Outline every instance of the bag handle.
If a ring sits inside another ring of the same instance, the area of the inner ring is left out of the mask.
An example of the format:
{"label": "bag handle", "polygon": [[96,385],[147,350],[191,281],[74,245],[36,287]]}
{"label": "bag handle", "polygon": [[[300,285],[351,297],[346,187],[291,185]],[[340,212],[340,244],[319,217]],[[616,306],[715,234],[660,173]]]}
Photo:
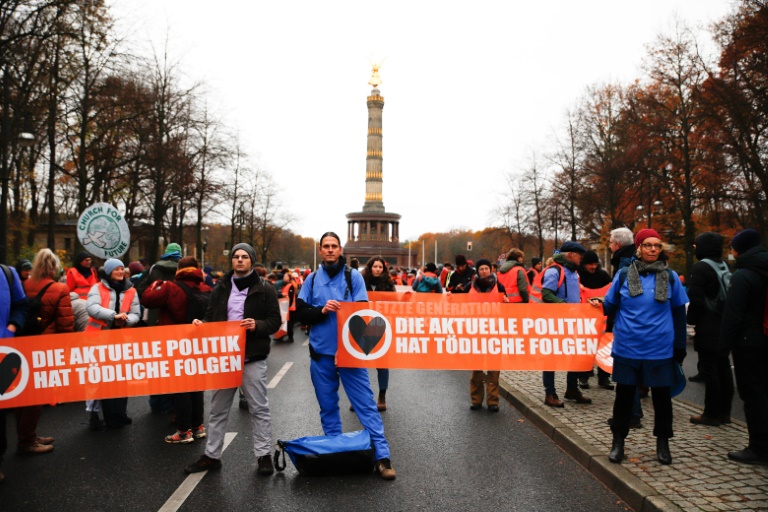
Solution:
{"label": "bag handle", "polygon": [[[285,455],[285,442],[278,439],[277,444],[277,449],[276,449],[273,457],[274,465],[277,471],[282,471],[286,468]],[[282,465],[280,462],[280,456],[282,453]]]}

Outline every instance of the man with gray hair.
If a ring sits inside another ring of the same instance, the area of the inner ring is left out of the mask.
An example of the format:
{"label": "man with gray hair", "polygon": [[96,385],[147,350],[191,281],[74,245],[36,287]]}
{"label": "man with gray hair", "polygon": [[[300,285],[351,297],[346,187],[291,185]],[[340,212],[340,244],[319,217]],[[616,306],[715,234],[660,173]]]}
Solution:
{"label": "man with gray hair", "polygon": [[610,231],[609,248],[612,252],[611,263],[613,267],[614,274],[623,268],[629,265],[636,252],[636,248],[634,244],[634,236],[631,230],[625,227],[621,227]]}
{"label": "man with gray hair", "polygon": [[[258,463],[257,474],[270,476],[274,471],[271,455],[271,418],[267,395],[267,357],[270,351],[271,335],[278,330],[282,322],[275,288],[264,281],[252,268],[257,258],[254,250],[249,244],[239,243],[232,248],[231,255],[233,269],[220,279],[213,290],[209,305],[203,319],[193,319],[193,325],[200,325],[204,322],[240,321],[240,326],[246,328],[246,342],[244,354],[243,375],[241,388],[247,401],[252,423],[253,451]],[[205,452],[199,460],[187,466],[184,472],[191,473],[222,468],[221,459],[230,411],[237,388],[216,390],[213,394],[210,409],[208,437]]]}

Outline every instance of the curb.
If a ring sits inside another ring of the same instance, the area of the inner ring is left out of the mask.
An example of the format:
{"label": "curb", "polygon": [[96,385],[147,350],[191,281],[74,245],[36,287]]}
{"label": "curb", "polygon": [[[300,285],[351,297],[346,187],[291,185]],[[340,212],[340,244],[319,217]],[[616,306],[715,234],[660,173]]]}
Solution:
{"label": "curb", "polygon": [[637,512],[666,512],[681,511],[679,507],[638,478],[620,464],[615,464],[608,461],[607,454],[600,451],[547,412],[543,402],[535,401],[511,388],[504,380],[500,380],[500,394],[526,418],[607,487]]}

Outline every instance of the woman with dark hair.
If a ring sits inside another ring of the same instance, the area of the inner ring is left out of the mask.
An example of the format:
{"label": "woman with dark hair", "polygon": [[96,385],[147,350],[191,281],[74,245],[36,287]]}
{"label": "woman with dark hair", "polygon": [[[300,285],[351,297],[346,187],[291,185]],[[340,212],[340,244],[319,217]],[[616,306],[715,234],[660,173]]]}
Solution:
{"label": "woman with dark hair", "polygon": [[[388,292],[392,292],[396,291],[395,285],[390,274],[387,263],[381,256],[373,256],[367,263],[362,272],[367,291]],[[386,411],[387,407],[386,402],[386,393],[388,388],[389,376],[389,369],[377,369],[377,377],[379,388],[379,393],[377,407],[379,411]]]}
{"label": "woman with dark hair", "polygon": [[75,292],[82,300],[87,300],[89,291],[99,280],[96,270],[91,268],[92,258],[88,252],[84,251],[75,256],[73,267],[68,270],[66,280],[70,292]]}
{"label": "woman with dark hair", "polygon": [[[614,361],[612,379],[617,383],[611,430],[613,434],[612,447],[608,457],[611,462],[620,463],[624,457],[624,442],[629,430],[635,391],[639,384],[651,388],[655,416],[654,435],[657,439],[657,460],[666,466],[672,462],[668,441],[673,435],[671,388],[678,380],[677,364],[682,364],[686,351],[686,305],[688,298],[675,272],[668,269],[660,235],[654,229],[642,229],[635,237],[636,254],[629,265],[617,273],[609,290],[604,299],[604,313],[616,315],[613,330],[614,338],[612,356]],[[599,307],[599,299],[588,299],[593,306]]]}
{"label": "woman with dark hair", "polygon": [[[50,249],[44,248],[39,251],[34,259],[30,276],[23,284],[28,300],[40,295],[39,325],[42,329],[41,334],[69,333],[74,331],[74,319],[69,292],[67,286],[57,281],[60,269],[60,261]],[[37,436],[36,431],[43,409],[41,405],[16,408],[18,440],[18,446],[17,453],[22,454],[37,454],[50,452],[54,449],[52,437],[43,437]]]}

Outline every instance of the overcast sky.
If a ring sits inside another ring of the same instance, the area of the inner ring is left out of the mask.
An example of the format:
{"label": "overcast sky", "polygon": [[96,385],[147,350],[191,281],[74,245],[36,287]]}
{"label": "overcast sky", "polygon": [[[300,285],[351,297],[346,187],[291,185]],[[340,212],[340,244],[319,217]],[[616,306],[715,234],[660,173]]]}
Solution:
{"label": "overcast sky", "polygon": [[472,2],[436,1],[284,1],[114,0],[114,12],[127,23],[131,39],[161,48],[168,33],[171,53],[179,60],[188,80],[205,82],[210,103],[229,126],[239,131],[245,151],[277,180],[285,206],[298,219],[291,227],[295,233],[315,238],[328,229],[338,232],[346,243],[346,213],[361,211],[364,202],[367,113],[366,98],[370,91],[371,58],[382,62],[380,91],[383,96],[384,204],[387,211],[401,214],[400,239],[414,239],[423,233],[464,229],[479,230],[497,223],[492,211],[501,203],[505,175],[526,168],[535,152],[540,159],[550,150],[567,108],[573,107],[588,85],[609,82],[628,83],[643,76],[641,66],[646,47],[661,33],[674,34],[675,16],[691,25],[704,27],[725,15],[732,8],[729,0],[646,0],[642,3],[619,0],[486,1]]}

